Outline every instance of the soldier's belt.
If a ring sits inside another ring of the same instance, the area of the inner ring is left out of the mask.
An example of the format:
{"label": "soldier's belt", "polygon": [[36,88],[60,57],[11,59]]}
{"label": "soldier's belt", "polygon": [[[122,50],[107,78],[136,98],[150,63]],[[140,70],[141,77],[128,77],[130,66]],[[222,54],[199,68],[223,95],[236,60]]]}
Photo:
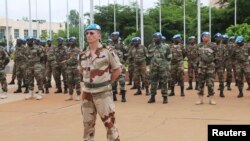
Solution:
{"label": "soldier's belt", "polygon": [[88,88],[98,88],[106,86],[110,84],[110,82],[108,81],[104,81],[106,82],[98,83],[93,83],[95,84],[92,83],[84,82],[84,85]]}

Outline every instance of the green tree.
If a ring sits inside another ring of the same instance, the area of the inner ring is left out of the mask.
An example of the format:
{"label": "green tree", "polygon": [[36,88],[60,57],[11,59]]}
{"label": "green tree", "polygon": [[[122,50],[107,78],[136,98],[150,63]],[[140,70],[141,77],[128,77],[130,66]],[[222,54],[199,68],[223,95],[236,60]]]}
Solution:
{"label": "green tree", "polygon": [[230,36],[237,36],[241,35],[243,36],[245,41],[250,41],[250,25],[246,23],[238,25],[234,26],[231,26],[227,28],[226,33]]}

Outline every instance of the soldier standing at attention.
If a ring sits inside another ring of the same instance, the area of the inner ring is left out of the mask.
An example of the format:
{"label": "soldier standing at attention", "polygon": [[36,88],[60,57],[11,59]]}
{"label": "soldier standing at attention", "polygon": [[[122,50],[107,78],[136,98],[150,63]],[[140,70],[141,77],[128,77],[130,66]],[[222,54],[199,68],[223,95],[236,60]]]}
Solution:
{"label": "soldier standing at attention", "polygon": [[26,77],[27,77],[26,73],[27,65],[27,57],[25,53],[26,53],[26,49],[23,45],[23,40],[19,38],[16,41],[16,49],[15,54],[16,64],[17,62],[16,66],[16,70],[18,83],[17,82],[18,86],[18,87],[16,91],[13,92],[16,93],[22,93],[22,91],[21,87],[23,81],[24,83],[24,84],[26,87],[26,89],[24,93],[28,93],[28,88],[27,81]]}
{"label": "soldier standing at attention", "polygon": [[101,38],[101,29],[99,25],[95,24],[89,24],[85,30],[85,35],[87,39],[89,46],[85,52],[81,53],[81,66],[83,69],[83,80],[84,84],[82,98],[83,102],[82,103],[82,112],[83,118],[84,132],[83,141],[93,141],[95,136],[95,131],[96,117],[97,113],[98,113],[107,131],[107,141],[120,141],[119,136],[118,130],[115,123],[115,107],[112,96],[112,88],[111,84],[120,76],[121,72],[121,64],[118,57],[115,53],[114,50],[110,49],[103,48],[103,46],[100,42]]}
{"label": "soldier standing at attention", "polygon": [[[129,78],[129,83],[126,85],[132,85],[133,78],[134,74],[132,73],[134,73],[134,69],[133,62],[132,58],[128,59],[128,68]],[[130,55],[132,50],[134,47],[134,43],[133,42],[134,38],[132,38],[130,42],[130,45],[128,49],[128,54]],[[130,56],[128,56],[129,57],[127,58],[132,57]]]}
{"label": "soldier standing at attention", "polygon": [[222,34],[222,44],[225,46],[227,54],[225,66],[226,72],[226,82],[227,90],[232,90],[231,88],[232,78],[233,74],[232,76],[232,68],[233,70],[232,63],[232,53],[234,48],[233,47],[233,46],[228,43],[228,37],[225,33],[223,36]]}
{"label": "soldier standing at attention", "polygon": [[250,52],[250,46],[248,46],[245,44],[244,43],[244,37],[242,36],[238,36],[235,41],[237,45],[234,50],[232,55],[232,59],[236,61],[235,63],[236,71],[236,79],[238,87],[239,93],[238,98],[244,97],[243,96],[243,90],[244,82],[244,75],[247,81],[248,80],[250,79],[250,64],[249,60]]}
{"label": "soldier standing at attention", "polygon": [[[52,87],[51,84],[51,80],[52,74],[54,78],[54,75],[56,62],[55,51],[55,47],[53,46],[52,45],[51,39],[48,39],[47,41],[46,56],[46,80],[47,80],[46,84],[46,88],[50,88]],[[46,92],[47,94],[47,89]]]}
{"label": "soldier standing at attention", "polygon": [[220,97],[225,97],[224,94],[224,78],[225,66],[227,55],[228,57],[226,49],[224,44],[222,44],[222,37],[221,33],[218,33],[214,36],[216,45],[215,50],[216,48],[215,55],[215,61],[214,59],[215,65],[215,74],[217,74],[218,75],[219,83]]}
{"label": "soldier standing at attention", "polygon": [[122,102],[126,102],[126,82],[125,78],[126,74],[125,63],[127,56],[128,55],[126,50],[126,46],[119,41],[119,37],[120,33],[118,32],[113,32],[111,35],[112,40],[113,42],[111,46],[111,48],[115,51],[119,58],[121,63],[122,63],[122,72],[118,79],[113,83],[112,87],[113,91],[113,95],[114,101],[117,101],[116,94],[118,93],[117,91],[118,83],[119,81],[120,89],[120,93],[122,96]]}
{"label": "soldier standing at attention", "polygon": [[7,85],[6,76],[5,72],[5,68],[9,62],[10,61],[8,56],[6,52],[5,51],[4,47],[0,46],[0,80],[3,92],[1,96],[0,95],[0,99],[6,99],[7,97],[7,90],[8,92]]}
{"label": "soldier standing at attention", "polygon": [[155,44],[150,47],[148,51],[148,56],[150,59],[150,76],[151,86],[150,93],[151,91],[151,96],[148,102],[149,103],[155,103],[155,96],[157,93],[157,86],[160,81],[161,83],[161,92],[163,99],[163,104],[167,104],[168,102],[167,95],[167,91],[168,73],[171,70],[168,70],[169,66],[168,67],[170,60],[171,62],[172,55],[169,46],[165,45],[162,44],[162,34],[159,32],[157,32],[153,34],[153,39]]}
{"label": "soldier standing at attention", "polygon": [[63,40],[65,40],[61,37],[58,37],[57,39],[57,43],[58,45],[56,49],[55,47],[55,55],[56,59],[55,70],[55,76],[54,76],[55,78],[57,91],[54,93],[62,93],[61,79],[61,75],[63,76],[64,90],[65,95],[67,92],[68,94],[67,86],[66,69],[66,65],[64,64],[59,63],[66,60],[67,49],[64,45],[63,47]]}
{"label": "soldier standing at attention", "polygon": [[193,80],[193,76],[195,76],[196,83],[195,86],[195,90],[198,90],[198,57],[199,49],[195,41],[196,40],[195,36],[190,36],[188,39],[189,44],[188,45],[186,49],[187,51],[186,50],[188,61],[188,69],[189,83],[189,87],[185,89],[188,90],[192,90],[193,88],[192,84]]}
{"label": "soldier standing at attention", "polygon": [[137,88],[137,92],[133,95],[140,95],[142,94],[141,89],[140,82],[140,78],[142,79],[142,83],[143,83],[146,89],[146,95],[149,95],[149,86],[147,78],[148,78],[146,72],[146,66],[147,52],[148,52],[146,47],[142,45],[141,46],[141,41],[140,37],[135,37],[134,39],[133,37],[133,42],[134,46],[130,52],[129,55],[129,60],[132,60],[134,69],[134,82]]}
{"label": "soldier standing at attention", "polygon": [[210,33],[208,32],[203,32],[201,36],[202,38],[202,43],[200,48],[199,49],[199,66],[198,70],[199,84],[199,91],[198,93],[199,99],[196,103],[196,105],[200,105],[203,104],[203,100],[205,83],[207,83],[208,89],[209,100],[209,104],[213,105],[217,104],[216,103],[213,98],[214,98],[214,87],[215,69],[215,65],[214,61],[215,57],[215,44],[211,43],[210,40]]}
{"label": "soldier standing at attention", "polygon": [[171,66],[171,91],[169,95],[170,96],[174,96],[175,94],[174,90],[176,82],[178,82],[180,84],[181,92],[180,96],[185,96],[184,91],[184,80],[183,76],[184,74],[183,61],[184,57],[185,59],[186,53],[184,46],[181,43],[181,41],[182,39],[180,34],[177,34],[173,36],[173,41],[174,43],[170,47],[172,55]]}
{"label": "soldier standing at attention", "polygon": [[28,59],[27,70],[28,79],[29,89],[29,96],[25,98],[27,99],[25,100],[33,99],[34,97],[34,79],[35,77],[38,87],[38,94],[36,98],[37,100],[41,100],[42,99],[43,81],[43,74],[42,69],[43,71],[43,66],[41,62],[43,62],[44,58],[44,53],[42,49],[38,46],[34,45],[33,42],[34,41],[33,37],[28,37],[27,40],[27,55]]}
{"label": "soldier standing at attention", "polygon": [[61,62],[62,64],[67,66],[66,69],[67,78],[69,93],[69,98],[68,96],[65,100],[67,101],[70,100],[73,100],[73,91],[75,87],[77,96],[75,100],[78,101],[80,100],[81,89],[80,82],[80,72],[78,68],[79,60],[79,55],[80,51],[79,48],[76,47],[76,38],[74,37],[70,37],[69,40],[70,47],[68,51],[67,50],[66,60]]}

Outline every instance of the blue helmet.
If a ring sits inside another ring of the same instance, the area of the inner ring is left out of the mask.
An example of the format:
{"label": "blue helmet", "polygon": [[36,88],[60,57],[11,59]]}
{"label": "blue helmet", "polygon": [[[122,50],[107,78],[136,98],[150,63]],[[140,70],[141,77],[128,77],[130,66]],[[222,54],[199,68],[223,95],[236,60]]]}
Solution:
{"label": "blue helmet", "polygon": [[141,38],[139,37],[134,37],[133,40],[133,42],[141,42]]}
{"label": "blue helmet", "polygon": [[229,38],[227,34],[223,34],[225,35],[222,35],[223,40],[224,39],[228,39]]}
{"label": "blue helmet", "polygon": [[51,39],[47,39],[47,42],[51,42]]}
{"label": "blue helmet", "polygon": [[221,37],[222,37],[222,34],[220,33],[216,33],[214,36],[214,38]]}
{"label": "blue helmet", "polygon": [[242,36],[237,36],[236,40],[234,41],[237,43],[242,43],[244,41],[244,37]]}
{"label": "blue helmet", "polygon": [[195,36],[191,36],[187,39],[196,39],[196,37]]}
{"label": "blue helmet", "polygon": [[33,36],[28,36],[26,39],[26,41],[32,40],[33,41],[34,40]]}
{"label": "blue helmet", "polygon": [[61,37],[58,37],[57,40],[59,42],[63,42],[65,40]]}
{"label": "blue helmet", "polygon": [[22,38],[18,38],[17,37],[16,42],[19,44],[23,43],[23,39]]}
{"label": "blue helmet", "polygon": [[179,34],[175,34],[173,37],[173,39],[178,39],[178,38],[182,39],[181,35]]}
{"label": "blue helmet", "polygon": [[157,32],[153,34],[153,37],[157,37],[162,38],[162,34],[159,32]]}
{"label": "blue helmet", "polygon": [[162,40],[165,41],[166,39],[166,37],[164,36],[162,36]]}
{"label": "blue helmet", "polygon": [[204,35],[210,36],[210,33],[206,31],[202,33],[201,36],[201,37],[206,36]]}
{"label": "blue helmet", "polygon": [[101,32],[101,28],[98,24],[92,23],[93,24],[89,24],[85,29],[85,33],[87,30],[100,30]]}
{"label": "blue helmet", "polygon": [[121,34],[118,32],[115,32],[111,33],[111,36],[119,36]]}
{"label": "blue helmet", "polygon": [[231,36],[230,38],[229,36],[229,40],[235,40],[235,36]]}
{"label": "blue helmet", "polygon": [[72,36],[73,37],[70,37],[68,41],[74,41],[75,42],[76,41],[76,37]]}

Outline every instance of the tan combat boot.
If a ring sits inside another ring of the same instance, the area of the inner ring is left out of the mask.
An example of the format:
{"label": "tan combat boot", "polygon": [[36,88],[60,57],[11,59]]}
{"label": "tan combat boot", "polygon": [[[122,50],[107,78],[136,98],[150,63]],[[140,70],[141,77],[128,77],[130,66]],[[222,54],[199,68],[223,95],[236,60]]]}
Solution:
{"label": "tan combat boot", "polygon": [[214,96],[210,96],[209,99],[209,104],[214,105],[216,105],[216,102],[214,100]]}
{"label": "tan combat boot", "polygon": [[197,102],[196,100],[196,103],[194,104],[199,105],[203,104],[203,95],[199,95],[199,98]]}

